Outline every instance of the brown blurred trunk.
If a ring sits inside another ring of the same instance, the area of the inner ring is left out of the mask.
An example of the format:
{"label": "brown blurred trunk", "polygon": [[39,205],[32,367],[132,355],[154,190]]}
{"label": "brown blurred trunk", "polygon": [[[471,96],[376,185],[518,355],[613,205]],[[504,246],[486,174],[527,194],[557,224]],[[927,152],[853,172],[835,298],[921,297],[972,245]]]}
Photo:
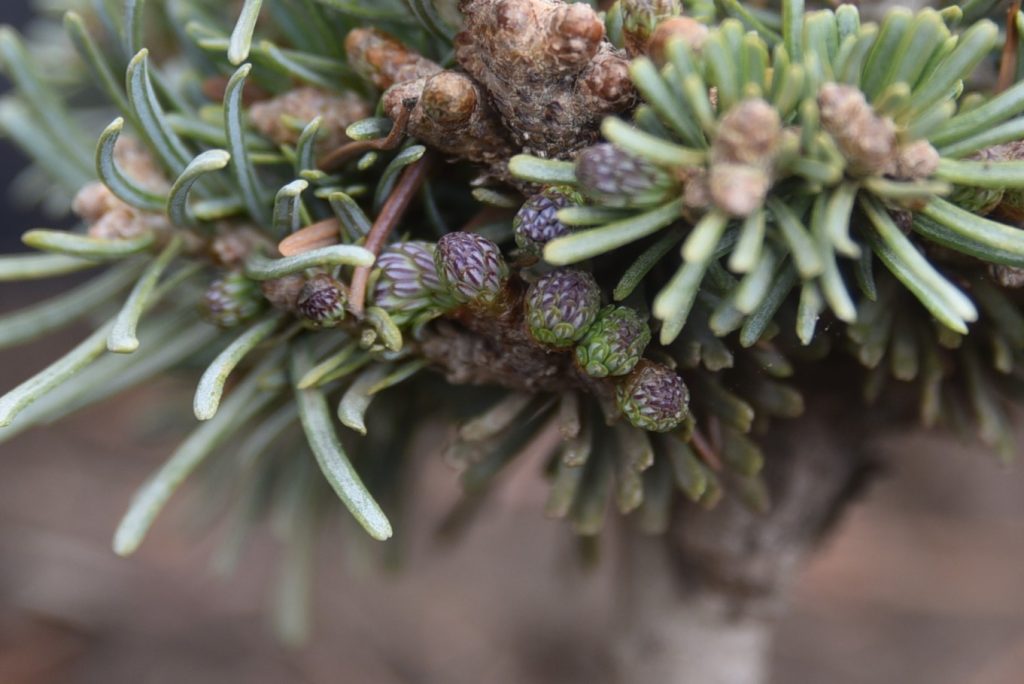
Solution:
{"label": "brown blurred trunk", "polygon": [[[847,393],[833,389],[807,393],[808,411],[801,419],[777,423],[765,438],[766,474],[773,504],[768,514],[755,514],[729,496],[711,513],[689,509],[681,510],[669,536],[662,538],[630,537],[624,545],[621,561],[621,612],[613,650],[619,681],[634,684],[758,684],[768,681],[767,665],[773,627],[785,605],[787,589],[804,559],[840,514],[871,470],[865,442],[874,432],[865,425],[863,408],[835,398]],[[874,411],[872,428],[878,429],[878,415]]]}

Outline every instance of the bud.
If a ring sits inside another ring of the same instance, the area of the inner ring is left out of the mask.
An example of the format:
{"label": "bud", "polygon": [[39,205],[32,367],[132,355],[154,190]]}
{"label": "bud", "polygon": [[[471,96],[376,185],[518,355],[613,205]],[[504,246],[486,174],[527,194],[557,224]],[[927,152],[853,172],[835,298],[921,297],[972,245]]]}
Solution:
{"label": "bud", "polygon": [[1024,269],[1017,267],[1000,264],[988,264],[988,270],[989,274],[1000,286],[1010,289],[1018,289],[1024,287]]}
{"label": "bud", "polygon": [[853,86],[827,83],[819,90],[818,101],[822,127],[831,135],[849,163],[854,172],[863,174],[886,173],[894,171],[897,159],[897,147],[896,128],[891,119],[878,116],[859,89]]}
{"label": "bud", "polygon": [[940,160],[939,152],[926,140],[922,139],[901,145],[898,150],[895,174],[898,178],[916,180],[930,177],[938,168]]}
{"label": "bud", "polygon": [[641,158],[632,155],[609,143],[601,143],[585,149],[578,155],[575,168],[577,179],[584,194],[608,207],[642,207],[660,204],[678,192],[677,184],[668,172]]}
{"label": "bud", "polygon": [[[955,185],[948,200],[968,211],[983,216],[993,212],[999,207],[999,214],[1003,213],[1003,201],[1005,196],[1012,195],[1013,191],[1002,188],[986,188]],[[987,147],[967,157],[973,161],[998,162],[1016,160],[1021,157],[1024,150],[1024,142]]]}
{"label": "bud", "polygon": [[949,201],[966,210],[984,217],[1001,205],[1006,191],[1002,188],[984,188],[969,186],[954,185],[953,191],[949,197]]}
{"label": "bud", "polygon": [[[1024,191],[1018,188],[1007,188],[1001,190],[1002,194],[993,210],[994,214],[1005,221],[1019,225],[1024,219]],[[1008,161],[1019,161],[1024,158],[1024,141],[1013,141],[981,150],[970,157],[970,159],[1001,162]],[[981,188],[971,188],[979,194],[984,190]],[[997,191],[989,189],[990,194]]]}
{"label": "bud", "polygon": [[300,315],[317,326],[327,328],[335,326],[344,319],[346,312],[345,307],[347,300],[347,294],[343,285],[334,278],[326,274],[317,274],[307,280],[303,286],[296,301],[296,306]]}
{"label": "bud", "polygon": [[456,304],[440,280],[435,262],[435,245],[429,242],[411,241],[392,244],[382,252],[376,263],[378,273],[373,291],[372,300],[375,305],[386,310],[396,322],[403,323],[428,311],[439,312],[453,308]]}
{"label": "bud", "polygon": [[276,309],[291,313],[297,312],[297,301],[306,280],[302,274],[290,274],[279,278],[262,281],[260,286],[263,297]]}
{"label": "bud", "polygon": [[634,371],[619,384],[616,394],[617,403],[619,408],[629,421],[635,427],[654,432],[668,432],[679,426],[688,413],[689,392],[681,377],[671,369],[663,365],[642,359]]}
{"label": "bud", "polygon": [[659,23],[651,35],[647,45],[647,51],[652,60],[661,67],[667,61],[666,49],[670,41],[677,38],[681,40],[695,53],[699,54],[710,31],[706,25],[690,17],[679,16],[667,19]]}
{"label": "bud", "polygon": [[546,274],[531,285],[526,294],[527,323],[534,338],[544,344],[558,348],[570,346],[584,335],[596,318],[600,305],[601,291],[593,276],[586,272],[574,269],[559,269]]}
{"label": "bud", "polygon": [[427,79],[423,86],[420,102],[424,115],[436,123],[449,126],[459,126],[467,124],[478,106],[479,96],[476,84],[465,74],[452,71],[442,71]]}
{"label": "bud", "polygon": [[747,217],[763,205],[771,186],[772,182],[768,172],[759,167],[743,164],[719,163],[712,166],[709,176],[709,191],[712,200],[717,207],[731,216],[740,217]]}
{"label": "bud", "polygon": [[349,64],[360,76],[372,82],[382,92],[397,83],[402,83],[438,73],[442,70],[440,66],[407,47],[397,39],[389,34],[374,28],[356,28],[348,32],[345,39],[345,48]]}
{"label": "bud", "polygon": [[[562,68],[581,67],[593,58],[597,53],[605,36],[605,26],[603,20],[592,7],[583,3],[556,3],[547,19],[548,29],[539,44],[549,58],[554,58],[556,64]],[[536,12],[542,5],[538,3],[534,5],[537,9],[529,8],[530,3],[523,3],[518,7],[514,7],[514,3],[507,3],[505,16],[517,11]]]}
{"label": "bud", "polygon": [[513,226],[516,244],[525,252],[532,255],[539,255],[547,242],[570,233],[571,229],[556,218],[556,214],[559,210],[576,204],[575,200],[564,192],[556,188],[550,188],[529,198],[518,211],[513,221]]}
{"label": "bud", "polygon": [[[995,215],[1007,222],[1018,225],[1024,220],[1024,191],[1014,188],[1006,188],[1002,193],[1001,197],[994,210]],[[981,188],[975,188],[980,192]]]}
{"label": "bud", "polygon": [[777,154],[782,140],[782,123],[778,111],[764,99],[752,98],[743,101],[733,106],[722,118],[719,124],[712,147],[712,159],[714,163],[724,162],[751,165],[770,169]]}
{"label": "bud", "polygon": [[205,292],[201,304],[201,312],[207,320],[221,327],[232,327],[257,315],[262,309],[265,303],[258,283],[245,277],[242,273],[233,271],[214,281]]}
{"label": "bud", "polygon": [[438,275],[450,294],[457,302],[490,306],[496,302],[509,275],[509,270],[497,245],[491,241],[477,234],[465,232],[454,232],[444,235],[438,242],[434,257]]}
{"label": "bud", "polygon": [[596,319],[579,342],[575,350],[575,354],[578,365],[591,377],[600,377],[624,375],[632,371],[641,358],[651,338],[651,333],[648,325],[634,309],[621,306],[608,306],[601,310]]}
{"label": "bud", "polygon": [[351,124],[372,115],[373,111],[362,98],[354,93],[335,95],[310,87],[298,87],[273,98],[254,103],[249,110],[249,119],[255,128],[266,137],[278,144],[293,145],[298,142],[302,127],[320,116],[321,120],[317,145],[320,150],[331,150],[347,141],[346,128]]}
{"label": "bud", "polygon": [[647,53],[650,37],[662,20],[680,16],[683,10],[681,0],[623,0],[619,3],[623,22],[622,29],[626,49],[630,56],[635,56]]}

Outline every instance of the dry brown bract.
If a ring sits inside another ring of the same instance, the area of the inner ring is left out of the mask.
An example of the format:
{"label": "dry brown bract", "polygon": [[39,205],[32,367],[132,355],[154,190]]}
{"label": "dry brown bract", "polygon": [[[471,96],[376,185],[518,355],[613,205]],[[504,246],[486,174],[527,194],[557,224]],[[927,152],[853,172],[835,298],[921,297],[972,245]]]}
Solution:
{"label": "dry brown bract", "polygon": [[291,90],[271,99],[255,103],[250,110],[250,119],[255,128],[277,144],[294,144],[298,141],[302,128],[318,116],[322,117],[319,139],[317,145],[318,150],[330,150],[347,141],[346,128],[353,123],[371,115],[373,111],[368,104],[355,94],[333,95],[311,87],[302,87]]}
{"label": "dry brown bract", "polygon": [[896,126],[890,118],[879,116],[866,100],[863,93],[853,86],[834,84],[825,84],[818,95],[822,126],[830,133],[849,163],[851,172],[864,175],[881,174],[903,179],[919,179],[928,177],[936,170],[940,156],[927,141],[920,140],[901,144],[898,138]]}
{"label": "dry brown bract", "polygon": [[[111,190],[100,181],[94,181],[82,187],[73,200],[72,210],[89,225],[88,232],[91,237],[114,240],[134,238],[151,230],[165,231],[171,227],[167,219],[163,214],[143,212],[129,205],[113,194]],[[115,161],[122,172],[143,188],[158,193],[166,193],[170,186],[148,152],[139,142],[128,136],[121,136],[114,150]]]}

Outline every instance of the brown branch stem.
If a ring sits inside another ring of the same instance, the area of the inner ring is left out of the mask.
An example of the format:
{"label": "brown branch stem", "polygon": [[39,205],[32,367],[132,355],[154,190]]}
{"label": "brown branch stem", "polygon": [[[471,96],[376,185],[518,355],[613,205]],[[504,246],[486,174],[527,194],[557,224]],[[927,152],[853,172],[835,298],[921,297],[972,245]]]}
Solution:
{"label": "brown branch stem", "polygon": [[412,109],[411,105],[402,108],[398,114],[389,133],[383,138],[371,140],[361,140],[351,141],[326,154],[319,162],[319,168],[324,171],[331,171],[338,168],[346,161],[359,154],[371,151],[378,151],[395,149],[404,137]]}
{"label": "brown branch stem", "polygon": [[[420,189],[425,179],[430,162],[429,155],[423,157],[405,169],[395,187],[382,207],[368,234],[364,247],[375,255],[379,254],[391,234],[401,219],[413,198]],[[351,283],[349,306],[352,313],[358,318],[363,315],[371,267],[359,267],[354,271]]]}
{"label": "brown branch stem", "polygon": [[1019,59],[1019,37],[1015,18],[1021,7],[1021,1],[1017,0],[1011,4],[1007,11],[1006,36],[1001,55],[998,77],[995,89],[996,94],[1003,92],[1013,83]]}

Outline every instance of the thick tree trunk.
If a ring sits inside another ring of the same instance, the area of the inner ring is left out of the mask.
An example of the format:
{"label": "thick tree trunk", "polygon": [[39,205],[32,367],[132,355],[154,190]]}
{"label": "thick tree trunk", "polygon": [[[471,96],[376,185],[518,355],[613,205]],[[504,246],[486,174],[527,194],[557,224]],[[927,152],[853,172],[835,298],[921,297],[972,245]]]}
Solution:
{"label": "thick tree trunk", "polygon": [[833,392],[808,392],[808,411],[801,419],[778,423],[763,441],[766,453],[766,475],[773,503],[769,514],[755,514],[728,496],[712,513],[688,507],[679,511],[672,533],[664,538],[629,537],[624,544],[620,567],[621,613],[613,651],[620,681],[635,684],[759,684],[768,680],[767,662],[773,626],[785,602],[787,589],[802,561],[841,512],[871,470],[864,439],[876,431],[864,429],[863,408],[830,397]]}

